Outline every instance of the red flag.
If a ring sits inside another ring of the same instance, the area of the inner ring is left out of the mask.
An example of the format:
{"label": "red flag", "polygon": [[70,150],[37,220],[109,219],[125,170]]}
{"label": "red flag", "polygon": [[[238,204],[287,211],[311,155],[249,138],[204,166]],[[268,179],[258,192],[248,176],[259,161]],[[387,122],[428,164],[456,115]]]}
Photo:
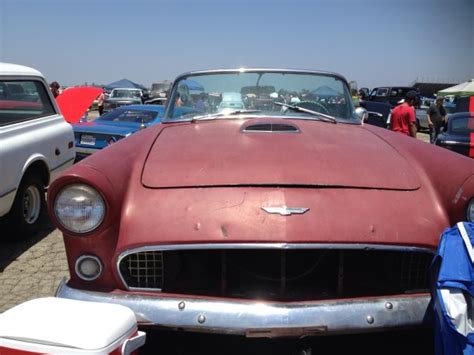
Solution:
{"label": "red flag", "polygon": [[102,89],[95,87],[74,87],[66,89],[63,93],[56,97],[56,101],[65,120],[70,123],[78,123],[80,119],[98,96],[102,93]]}

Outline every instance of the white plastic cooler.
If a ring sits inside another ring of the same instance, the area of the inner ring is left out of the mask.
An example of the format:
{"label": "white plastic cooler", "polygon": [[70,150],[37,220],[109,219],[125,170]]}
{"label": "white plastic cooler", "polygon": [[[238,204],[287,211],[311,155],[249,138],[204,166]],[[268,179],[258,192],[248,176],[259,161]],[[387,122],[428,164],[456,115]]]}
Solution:
{"label": "white plastic cooler", "polygon": [[0,315],[0,355],[39,354],[87,354],[100,355],[111,354],[115,355],[124,354],[130,354],[145,343],[145,333],[138,331],[134,313],[129,309],[120,305],[80,301],[55,298],[42,298],[29,301],[12,308]]}

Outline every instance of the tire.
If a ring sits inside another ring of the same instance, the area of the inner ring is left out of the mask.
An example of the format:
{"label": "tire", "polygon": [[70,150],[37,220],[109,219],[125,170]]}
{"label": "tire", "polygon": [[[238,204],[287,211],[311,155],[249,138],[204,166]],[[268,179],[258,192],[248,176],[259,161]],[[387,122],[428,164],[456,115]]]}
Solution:
{"label": "tire", "polygon": [[45,222],[46,209],[45,192],[45,184],[40,178],[33,174],[24,177],[17,191],[12,208],[7,217],[8,233],[7,239],[21,240],[26,238],[39,231]]}

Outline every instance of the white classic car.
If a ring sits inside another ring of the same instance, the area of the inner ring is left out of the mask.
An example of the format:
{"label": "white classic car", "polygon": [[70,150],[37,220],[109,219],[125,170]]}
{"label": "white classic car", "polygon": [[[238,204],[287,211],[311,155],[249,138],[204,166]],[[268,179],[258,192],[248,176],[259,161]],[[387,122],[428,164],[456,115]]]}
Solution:
{"label": "white classic car", "polygon": [[2,223],[7,222],[6,227],[13,229],[11,233],[2,233],[2,238],[8,236],[17,238],[26,236],[37,230],[46,214],[45,189],[62,170],[73,164],[75,156],[74,137],[71,125],[64,120],[42,74],[37,70],[23,66],[4,63],[0,63],[0,215]]}

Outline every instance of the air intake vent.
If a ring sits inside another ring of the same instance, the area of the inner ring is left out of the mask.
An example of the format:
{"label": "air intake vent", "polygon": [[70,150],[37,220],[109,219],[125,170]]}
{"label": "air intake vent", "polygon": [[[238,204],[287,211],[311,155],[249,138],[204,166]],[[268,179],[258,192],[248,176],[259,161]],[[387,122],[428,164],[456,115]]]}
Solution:
{"label": "air intake vent", "polygon": [[131,253],[120,261],[120,273],[126,285],[131,289],[136,289],[194,296],[235,298],[293,302],[360,297],[375,297],[425,292],[429,291],[429,269],[433,256],[430,252],[418,251],[365,250],[297,249],[282,250],[278,249],[243,249],[233,249],[144,251]]}
{"label": "air intake vent", "polygon": [[123,276],[125,281],[130,288],[162,290],[163,282],[164,268],[163,261],[163,253],[160,251],[151,251],[147,252],[140,252],[129,255],[120,262],[120,271]]}
{"label": "air intake vent", "polygon": [[243,129],[243,132],[247,132],[280,133],[298,133],[300,132],[298,128],[292,125],[283,123],[260,123],[254,124],[249,125]]}

